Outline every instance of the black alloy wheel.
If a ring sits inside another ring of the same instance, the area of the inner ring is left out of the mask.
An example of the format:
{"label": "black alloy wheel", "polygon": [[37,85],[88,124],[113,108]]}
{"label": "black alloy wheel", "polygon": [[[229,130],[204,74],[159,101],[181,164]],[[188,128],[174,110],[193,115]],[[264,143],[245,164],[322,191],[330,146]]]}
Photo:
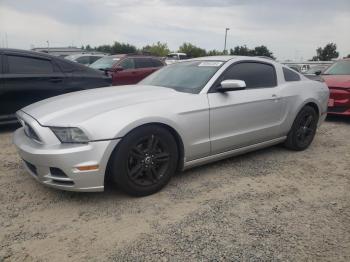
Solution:
{"label": "black alloy wheel", "polygon": [[285,142],[286,147],[295,150],[300,151],[306,149],[312,142],[316,133],[317,125],[319,117],[317,113],[313,107],[309,106],[305,106],[298,114],[294,122]]}
{"label": "black alloy wheel", "polygon": [[130,149],[128,159],[127,173],[131,181],[140,186],[148,186],[156,184],[160,181],[168,169],[170,164],[170,154],[169,149],[166,144],[157,136],[153,134],[142,138]]}
{"label": "black alloy wheel", "polygon": [[119,187],[123,191],[131,195],[138,196],[144,196],[152,194],[158,191],[168,183],[176,170],[178,161],[178,150],[176,141],[172,134],[164,127],[156,125],[146,125],[135,129],[128,134],[121,140],[111,158],[111,174],[114,181]]}

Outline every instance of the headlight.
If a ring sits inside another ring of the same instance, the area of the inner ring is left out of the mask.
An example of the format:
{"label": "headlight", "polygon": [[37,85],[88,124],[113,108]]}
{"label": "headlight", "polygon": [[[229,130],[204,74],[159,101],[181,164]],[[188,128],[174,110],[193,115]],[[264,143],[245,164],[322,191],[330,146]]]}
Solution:
{"label": "headlight", "polygon": [[89,142],[89,139],[88,138],[82,130],[76,127],[50,127],[50,128],[57,137],[62,143],[85,143]]}

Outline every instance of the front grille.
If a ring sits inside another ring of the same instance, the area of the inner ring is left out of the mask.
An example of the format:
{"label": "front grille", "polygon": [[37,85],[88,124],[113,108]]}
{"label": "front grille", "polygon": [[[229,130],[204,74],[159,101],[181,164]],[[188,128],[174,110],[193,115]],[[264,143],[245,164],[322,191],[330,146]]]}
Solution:
{"label": "front grille", "polygon": [[348,108],[349,107],[340,106],[336,106],[334,107],[328,107],[328,112],[332,112],[339,113],[346,111]]}
{"label": "front grille", "polygon": [[35,166],[32,164],[24,160],[25,163],[28,168],[33,174],[37,175],[37,170],[36,166]]}

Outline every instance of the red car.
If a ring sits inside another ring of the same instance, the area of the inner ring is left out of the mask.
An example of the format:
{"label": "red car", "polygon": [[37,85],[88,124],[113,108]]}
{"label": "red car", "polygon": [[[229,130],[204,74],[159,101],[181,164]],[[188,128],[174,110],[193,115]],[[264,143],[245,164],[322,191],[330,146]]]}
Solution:
{"label": "red car", "polygon": [[328,114],[345,115],[350,117],[350,59],[344,59],[336,62],[327,69],[322,75],[322,77],[328,86],[330,90],[330,96],[328,106]]}
{"label": "red car", "polygon": [[160,60],[156,57],[149,56],[135,55],[112,55],[101,58],[90,65],[90,67],[101,70],[105,71],[112,76],[112,85],[121,85],[136,84],[144,78],[165,65],[165,63]]}

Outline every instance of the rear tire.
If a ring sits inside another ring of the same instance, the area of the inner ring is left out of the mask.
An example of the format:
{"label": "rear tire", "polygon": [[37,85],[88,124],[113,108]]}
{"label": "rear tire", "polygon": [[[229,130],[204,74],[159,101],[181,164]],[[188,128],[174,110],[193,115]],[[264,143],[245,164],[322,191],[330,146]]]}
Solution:
{"label": "rear tire", "polygon": [[284,144],[288,148],[292,150],[299,151],[305,150],[310,145],[313,140],[316,133],[317,125],[319,117],[317,113],[313,107],[309,106],[304,106],[298,114],[295,120]]}
{"label": "rear tire", "polygon": [[168,183],[176,170],[178,159],[178,150],[176,142],[173,136],[163,127],[155,125],[146,125],[138,128],[132,131],[123,138],[112,156],[111,167],[112,180],[118,185],[120,189],[130,195],[137,196],[144,196],[152,194],[158,191]]}

